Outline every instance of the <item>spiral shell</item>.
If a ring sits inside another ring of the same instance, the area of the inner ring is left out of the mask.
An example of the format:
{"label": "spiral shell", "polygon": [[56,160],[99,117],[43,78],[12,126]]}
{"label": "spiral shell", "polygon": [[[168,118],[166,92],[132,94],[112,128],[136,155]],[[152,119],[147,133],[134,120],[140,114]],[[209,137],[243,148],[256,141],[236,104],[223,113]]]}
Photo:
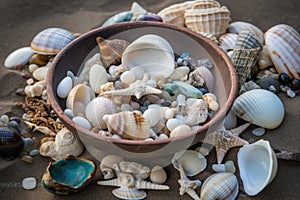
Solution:
{"label": "spiral shell", "polygon": [[64,29],[60,28],[48,28],[38,33],[33,39],[30,46],[32,50],[40,54],[54,55],[56,54],[63,48],[68,44],[75,39],[75,36],[70,32]]}

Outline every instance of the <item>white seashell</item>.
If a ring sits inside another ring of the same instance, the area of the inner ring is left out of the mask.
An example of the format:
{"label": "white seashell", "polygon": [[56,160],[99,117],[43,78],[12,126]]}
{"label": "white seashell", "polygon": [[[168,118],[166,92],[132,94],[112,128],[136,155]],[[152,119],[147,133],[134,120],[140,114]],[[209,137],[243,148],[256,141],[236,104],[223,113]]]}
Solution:
{"label": "white seashell", "polygon": [[264,135],[265,133],[265,129],[260,127],[261,128],[257,128],[253,130],[252,131],[251,133],[256,136],[260,136],[259,137]]}
{"label": "white seashell", "polygon": [[154,166],[151,170],[150,174],[150,178],[151,182],[159,184],[163,184],[167,179],[167,175],[165,171],[162,167],[158,166]]}
{"label": "white seashell", "polygon": [[98,128],[102,129],[106,129],[107,127],[103,119],[103,116],[107,114],[112,114],[116,113],[116,109],[115,105],[110,99],[103,97],[97,97],[87,104],[85,111],[85,115],[86,117],[92,125]]}
{"label": "white seashell", "polygon": [[121,82],[125,84],[130,84],[132,83],[136,80],[135,75],[132,71],[125,71],[125,72],[121,74],[120,79]]}
{"label": "white seashell", "polygon": [[71,78],[67,76],[67,77],[64,78],[59,84],[57,88],[57,95],[61,98],[66,98],[71,90],[73,86],[73,82]]}
{"label": "white seashell", "polygon": [[256,125],[264,127],[264,128],[273,129],[279,126],[283,120],[284,116],[284,107],[281,101],[278,96],[271,92],[267,90],[261,89],[254,89],[256,90],[251,90],[244,93],[238,97],[236,99],[231,109],[234,114],[239,117],[243,119]]}
{"label": "white seashell", "polygon": [[277,158],[268,141],[260,140],[252,144],[246,145],[239,149],[238,156],[238,165],[240,173],[241,178],[243,182],[245,192],[250,196],[256,195],[260,192],[273,180],[276,175],[277,171]]}
{"label": "white seashell", "polygon": [[273,65],[273,63],[269,55],[269,53],[266,46],[264,46],[262,51],[259,57],[258,61],[258,65],[259,69],[264,69],[268,67]]}
{"label": "white seashell", "polygon": [[284,24],[274,26],[265,32],[265,44],[266,46],[272,61],[278,73],[287,73],[291,78],[296,78],[300,76],[300,34],[292,27],[288,25]]}
{"label": "white seashell", "polygon": [[166,126],[169,131],[173,131],[174,129],[180,125],[182,125],[182,121],[178,119],[174,118],[172,118],[168,120],[166,124]]}
{"label": "white seashell", "polygon": [[143,8],[139,3],[135,2],[133,2],[131,6],[131,9],[130,9],[133,14],[132,19],[131,17],[131,21],[135,21],[138,17],[138,16],[146,14],[148,11]]}
{"label": "white seashell", "polygon": [[42,96],[42,94],[44,90],[44,86],[40,84],[35,84],[33,85],[27,85],[24,89],[25,94],[29,97],[38,97]]}
{"label": "white seashell", "polygon": [[207,103],[210,110],[214,111],[218,110],[219,106],[217,102],[217,97],[212,93],[207,93],[202,96],[203,100]]}
{"label": "white seashell", "polygon": [[202,172],[207,167],[207,163],[206,158],[199,153],[199,152],[191,150],[182,150],[184,151],[177,152],[172,159],[172,163],[175,169],[180,170],[180,165],[181,165],[184,171],[187,176],[193,176],[198,174]]}
{"label": "white seashell", "polygon": [[106,155],[101,161],[100,165],[100,169],[104,176],[104,179],[110,179],[115,177],[115,172],[114,174],[113,166],[114,164],[118,164],[122,161],[125,160],[121,157],[116,155]]}
{"label": "white seashell", "polygon": [[221,6],[219,2],[212,0],[196,0],[192,6],[192,9],[205,9],[210,8],[219,7]]}
{"label": "white seashell", "polygon": [[150,109],[148,108],[143,114],[143,116],[146,120],[150,127],[152,127],[156,125],[161,119],[161,114],[159,109]]}
{"label": "white seashell", "polygon": [[187,133],[191,131],[191,128],[187,125],[179,125],[170,132],[170,138],[180,137],[183,136]]}
{"label": "white seashell", "polygon": [[96,64],[94,64],[91,68],[89,74],[89,82],[92,89],[95,93],[99,94],[101,91],[101,86],[107,83],[108,79],[107,74],[105,69],[102,65]]}
{"label": "white seashell", "polygon": [[24,65],[29,62],[29,61],[31,57],[34,53],[30,47],[24,47],[17,49],[10,53],[6,58],[4,62],[4,67],[11,69],[13,69],[17,67],[18,66]]}
{"label": "white seashell", "polygon": [[194,70],[194,71],[189,74],[189,80],[188,80],[190,84],[196,87],[199,86],[201,87],[206,86],[208,90],[212,90],[214,86],[214,77],[212,73],[208,68],[204,67],[199,67]]}
{"label": "white seashell", "polygon": [[222,48],[226,53],[228,50],[232,50],[234,47],[236,40],[238,36],[237,34],[233,33],[226,33],[222,35],[221,35],[219,39],[219,44],[220,48]]}
{"label": "white seashell", "polygon": [[35,70],[32,75],[33,75],[34,78],[39,81],[44,80],[46,80],[46,78],[49,67],[45,66],[43,67],[41,67]]}
{"label": "white seashell", "polygon": [[83,117],[79,116],[77,116],[73,118],[72,121],[81,127],[85,128],[85,129],[89,130],[91,129],[91,125],[89,121]]}
{"label": "white seashell", "polygon": [[[174,53],[172,48],[168,41],[158,35],[148,34],[140,37],[134,41],[127,47],[123,53],[122,60],[122,65],[123,65],[130,70],[135,67],[142,67],[149,76],[155,76],[162,75],[165,77],[171,75],[174,69]],[[151,51],[148,50],[151,49]]]}
{"label": "white seashell", "polygon": [[237,21],[238,22],[234,22],[230,24],[229,23],[228,31],[229,33],[233,33],[238,34],[242,31],[244,30],[252,32],[259,40],[262,45],[264,42],[264,34],[262,30],[256,26],[252,24],[247,22]]}
{"label": "white seashell", "polygon": [[235,174],[234,173],[236,172],[236,168],[235,167],[233,161],[226,161],[225,164],[214,164],[212,165],[212,169],[216,172],[227,172]]}
{"label": "white seashell", "polygon": [[236,198],[238,194],[239,190],[239,188],[238,181],[236,177],[233,173],[221,172],[222,173],[217,173],[212,175],[206,179],[202,186],[201,191],[201,199],[210,200],[220,199],[225,200],[232,200]]}
{"label": "white seashell", "polygon": [[172,79],[173,80],[179,80],[184,77],[190,72],[190,68],[188,67],[183,66],[181,67],[175,68],[173,72],[168,78]]}
{"label": "white seashell", "polygon": [[89,80],[90,70],[93,65],[98,64],[102,66],[103,66],[102,62],[101,61],[101,57],[100,53],[96,53],[95,55],[90,58],[85,62],[84,66],[78,74],[79,74],[78,76],[79,78],[84,80],[88,82]]}
{"label": "white seashell", "polygon": [[135,68],[131,68],[129,71],[133,72],[135,76],[135,79],[138,80],[142,80],[144,76],[145,70],[141,67],[133,67]]}

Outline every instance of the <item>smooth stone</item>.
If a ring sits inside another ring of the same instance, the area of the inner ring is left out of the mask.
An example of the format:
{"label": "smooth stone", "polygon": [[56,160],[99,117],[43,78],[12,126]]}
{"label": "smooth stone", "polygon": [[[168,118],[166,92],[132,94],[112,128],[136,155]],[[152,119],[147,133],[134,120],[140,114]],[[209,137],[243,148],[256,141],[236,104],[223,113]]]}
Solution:
{"label": "smooth stone", "polygon": [[165,118],[168,120],[174,118],[175,114],[175,110],[173,109],[169,109],[165,111]]}
{"label": "smooth stone", "polygon": [[70,109],[65,109],[64,112],[65,116],[66,115],[71,119],[75,118],[74,117],[74,114],[72,110]]}
{"label": "smooth stone", "polygon": [[31,190],[35,188],[36,188],[37,182],[35,178],[33,177],[29,177],[24,179],[23,179],[22,183],[22,187],[27,190]]}
{"label": "smooth stone", "polygon": [[57,95],[61,98],[66,98],[71,90],[73,86],[73,82],[71,77],[67,76],[58,84],[57,91]]}
{"label": "smooth stone", "polygon": [[22,130],[21,133],[22,137],[25,138],[31,138],[32,136],[32,134],[26,130]]}
{"label": "smooth stone", "polygon": [[25,80],[26,78],[26,80],[31,78],[31,75],[30,74],[26,72],[22,72],[21,75]]}
{"label": "smooth stone", "polygon": [[17,49],[10,53],[6,58],[4,62],[4,66],[7,68],[11,69],[15,69],[17,66],[24,65],[29,62],[30,59],[34,53],[30,47],[23,47],[18,49]]}
{"label": "smooth stone", "polygon": [[39,66],[35,64],[30,64],[28,67],[28,71],[32,74],[35,70],[39,68]]}
{"label": "smooth stone", "polygon": [[160,104],[164,102],[165,101],[156,95],[150,95],[152,94],[148,95],[147,94],[147,99],[150,103],[155,104]]}
{"label": "smooth stone", "polygon": [[191,128],[187,125],[181,125],[172,130],[170,134],[170,138],[173,138],[183,136],[187,133],[191,131]]}
{"label": "smooth stone", "polygon": [[185,76],[190,72],[190,68],[186,66],[182,66],[182,67],[175,68],[173,72],[168,78],[172,79],[173,80],[179,80]]}
{"label": "smooth stone", "polygon": [[35,149],[29,152],[29,156],[35,156],[39,155],[39,150]]}
{"label": "smooth stone", "polygon": [[150,127],[152,127],[156,125],[159,121],[161,118],[160,110],[158,109],[148,109],[143,113],[143,117],[146,118],[147,121]]}
{"label": "smooth stone", "polygon": [[212,169],[216,172],[226,172],[233,173],[233,175],[236,171],[235,165],[234,165],[233,161],[229,160],[230,161],[226,161],[225,164],[214,164],[212,165]]}
{"label": "smooth stone", "polygon": [[13,116],[9,118],[9,121],[16,121],[19,125],[21,121],[21,118],[17,116]]}
{"label": "smooth stone", "polygon": [[26,96],[26,94],[24,90],[24,88],[18,88],[15,92],[16,94],[22,96]]}
{"label": "smooth stone", "polygon": [[164,107],[169,107],[170,106],[172,102],[167,100],[168,101],[165,101],[160,105]]}
{"label": "smooth stone", "polygon": [[121,106],[121,110],[124,111],[133,111],[133,107],[132,109],[131,105],[127,104],[122,104]]}
{"label": "smooth stone", "polygon": [[191,129],[193,131],[198,129],[202,126],[198,125],[194,125],[196,126],[192,126]]}
{"label": "smooth stone", "polygon": [[297,93],[292,90],[287,90],[287,92],[286,93],[288,97],[292,98],[296,97],[297,94],[295,94]]}
{"label": "smooth stone", "polygon": [[127,84],[133,83],[136,79],[135,76],[134,72],[130,71],[126,71],[122,73],[120,77],[121,82]]}
{"label": "smooth stone", "polygon": [[160,134],[158,138],[159,139],[168,139],[169,137],[165,134]]}
{"label": "smooth stone", "polygon": [[2,115],[0,119],[1,123],[5,124],[6,126],[9,122],[9,117],[6,115]]}
{"label": "smooth stone", "polygon": [[115,134],[111,136],[112,138],[117,139],[122,139],[122,137],[116,134]]}
{"label": "smooth stone", "polygon": [[283,84],[287,84],[292,80],[290,76],[289,75],[285,73],[281,73],[280,75],[279,73],[278,80],[279,82]]}
{"label": "smooth stone", "polygon": [[37,69],[33,72],[33,77],[37,80],[39,81],[47,79],[46,78],[49,67],[43,66],[45,67],[41,67]]}
{"label": "smooth stone", "polygon": [[70,77],[72,80],[73,82],[75,78],[76,77],[72,71],[67,71],[67,77]]}
{"label": "smooth stone", "polygon": [[261,127],[257,128],[252,130],[252,134],[259,137],[264,135],[265,133],[265,129]]}
{"label": "smooth stone", "polygon": [[162,184],[166,182],[167,178],[167,175],[165,171],[162,167],[158,166],[154,166],[151,170],[150,174],[150,178],[151,182],[158,184]]}
{"label": "smooth stone", "polygon": [[26,163],[31,164],[34,162],[34,158],[28,155],[25,155],[21,157],[21,160]]}
{"label": "smooth stone", "polygon": [[140,107],[139,103],[135,102],[136,101],[132,101],[130,102],[130,106],[131,106],[133,110],[139,110],[140,108]]}
{"label": "smooth stone", "polygon": [[24,145],[23,146],[23,151],[28,152],[29,152],[34,149],[36,148],[35,142],[30,138],[23,138]]}
{"label": "smooth stone", "polygon": [[19,124],[15,121],[8,121],[10,122],[6,125],[9,127],[14,128],[19,134],[21,132]]}
{"label": "smooth stone", "polygon": [[88,130],[92,129],[91,128],[91,125],[89,121],[83,117],[79,116],[77,116],[73,118],[72,121],[78,125]]}
{"label": "smooth stone", "polygon": [[30,64],[35,64],[40,67],[43,66],[47,65],[47,64],[49,61],[49,57],[46,55],[39,54],[35,54],[30,58],[29,63]]}
{"label": "smooth stone", "polygon": [[174,129],[182,124],[182,120],[181,122],[180,120],[175,118],[172,118],[168,120],[166,124],[166,126],[169,131],[173,131]]}
{"label": "smooth stone", "polygon": [[108,80],[107,74],[105,69],[102,65],[98,64],[94,64],[91,68],[89,74],[89,82],[92,89],[95,93],[99,94],[101,91],[101,86],[109,81]]}

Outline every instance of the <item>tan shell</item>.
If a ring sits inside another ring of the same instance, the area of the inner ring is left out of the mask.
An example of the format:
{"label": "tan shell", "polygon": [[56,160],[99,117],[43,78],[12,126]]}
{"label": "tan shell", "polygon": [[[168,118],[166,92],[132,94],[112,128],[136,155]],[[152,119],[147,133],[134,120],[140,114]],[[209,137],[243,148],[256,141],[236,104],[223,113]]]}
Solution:
{"label": "tan shell", "polygon": [[192,9],[205,9],[209,8],[220,7],[220,3],[216,1],[212,0],[198,0],[197,2],[196,0],[192,7]]}
{"label": "tan shell", "polygon": [[162,167],[158,166],[154,166],[151,170],[150,174],[150,178],[151,182],[159,184],[163,184],[167,179],[167,176],[165,171]]}
{"label": "tan shell", "polygon": [[116,173],[120,172],[124,172],[129,173],[133,175],[134,175],[137,180],[144,180],[149,177],[150,173],[150,168],[146,166],[144,166],[140,164],[135,162],[125,161],[121,161],[118,165],[114,165],[113,168],[117,171]]}
{"label": "tan shell", "polygon": [[198,32],[205,32],[211,34],[217,38],[224,33],[225,33],[231,19],[230,16],[231,14],[227,7],[223,6],[219,8],[218,7],[205,9],[188,9],[186,10],[184,15],[185,19],[185,25],[190,29],[193,31]]}
{"label": "tan shell", "polygon": [[110,179],[115,177],[115,174],[113,170],[113,166],[114,164],[118,164],[122,161],[125,160],[121,157],[116,155],[106,155],[101,161],[100,165],[100,169],[103,174],[105,179]]}
{"label": "tan shell", "polygon": [[214,77],[212,73],[208,68],[204,67],[199,67],[194,70],[194,71],[189,74],[189,83],[194,86],[196,87],[198,86],[202,87],[206,86],[208,90],[212,90],[214,85]]}
{"label": "tan shell", "polygon": [[103,118],[108,128],[111,133],[115,133],[121,136],[126,139],[141,140],[143,140],[150,137],[150,128],[146,120],[142,115],[134,113],[134,112],[133,112],[126,111],[122,112],[110,115],[104,115]]}

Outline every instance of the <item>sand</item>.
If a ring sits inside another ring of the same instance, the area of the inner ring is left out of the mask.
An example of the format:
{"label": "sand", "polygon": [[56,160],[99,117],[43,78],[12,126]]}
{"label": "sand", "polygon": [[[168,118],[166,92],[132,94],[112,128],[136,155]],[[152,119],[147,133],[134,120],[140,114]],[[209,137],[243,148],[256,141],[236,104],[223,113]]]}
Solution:
{"label": "sand", "polygon": [[[29,45],[35,34],[46,27],[60,27],[75,32],[84,33],[101,25],[107,18],[116,13],[130,9],[131,1],[95,0],[87,1],[73,0],[64,1],[58,0],[48,1],[28,0],[18,1],[2,0],[0,7],[0,21],[1,27],[0,36],[1,40],[0,49],[0,115],[4,114],[22,116],[22,111],[15,106],[15,102],[23,101],[23,97],[19,97],[15,93],[16,89],[25,86],[25,80],[21,76],[21,71],[8,70],[3,67],[4,60],[9,53],[18,48]],[[9,199],[13,200],[22,199],[58,199],[62,198],[46,191],[41,184],[41,179],[50,159],[45,157],[37,156],[33,164],[27,164],[18,159],[12,162],[1,165],[0,174],[0,199]],[[283,1],[279,0],[251,0],[233,0],[229,1],[219,0],[221,4],[227,6],[232,13],[232,21],[247,21],[256,25],[265,31],[276,24],[287,23],[300,32],[300,17],[299,13],[300,5],[298,0]],[[300,166],[298,162],[293,161],[279,160],[278,174],[270,185],[258,195],[254,197],[249,197],[241,190],[237,199],[258,200],[278,199],[293,200],[300,199]],[[274,130],[268,130],[262,138],[268,140],[274,148],[300,152],[300,139],[299,135],[300,125],[300,119],[299,110],[300,100],[299,96],[293,99],[288,98],[282,93],[280,97],[285,107],[285,119],[281,126]],[[170,191],[147,191],[148,199],[190,199],[188,195],[180,196],[178,183],[179,173],[169,165],[166,169],[168,176],[166,184],[170,186]],[[64,197],[63,199],[115,199],[111,193],[113,187],[98,186],[95,182],[76,194]],[[180,1],[143,0],[139,2],[143,7],[152,12],[156,12],[169,5]],[[216,161],[214,149],[208,156],[208,167],[205,172],[193,178],[203,181],[212,173],[211,166]],[[37,178],[38,184],[36,189],[29,191],[22,189],[21,183],[24,178],[32,176]],[[250,134],[252,127],[241,136],[251,142],[261,139]],[[237,147],[229,151],[224,160],[232,159],[236,162]],[[83,156],[93,159],[87,151]],[[200,193],[200,187],[196,192]],[[98,173],[95,179],[99,178]],[[10,166],[5,168],[5,164]]]}

